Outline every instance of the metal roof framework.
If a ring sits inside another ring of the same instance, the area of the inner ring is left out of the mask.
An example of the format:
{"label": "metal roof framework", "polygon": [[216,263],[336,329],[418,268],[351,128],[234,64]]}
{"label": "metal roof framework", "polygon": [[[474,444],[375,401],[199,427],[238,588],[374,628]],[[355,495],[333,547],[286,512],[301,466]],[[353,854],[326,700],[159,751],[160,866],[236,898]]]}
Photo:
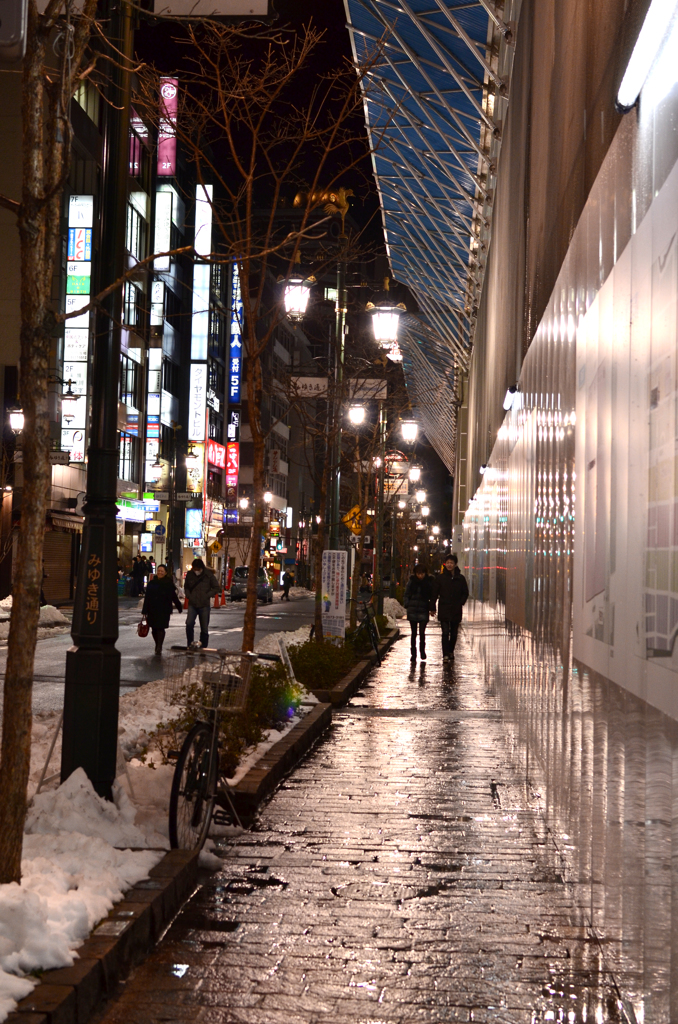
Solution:
{"label": "metal roof framework", "polygon": [[[419,304],[421,317],[403,317],[402,349],[407,383],[430,440],[453,474],[456,413],[453,392],[457,374],[468,370],[491,225],[493,192],[507,82],[499,68],[511,68],[505,54],[511,31],[489,0],[345,0],[355,64],[370,65],[364,84],[365,117],[372,153],[373,167],[380,198],[385,239],[393,277],[408,286]],[[447,399],[440,393],[442,380],[449,391]]]}

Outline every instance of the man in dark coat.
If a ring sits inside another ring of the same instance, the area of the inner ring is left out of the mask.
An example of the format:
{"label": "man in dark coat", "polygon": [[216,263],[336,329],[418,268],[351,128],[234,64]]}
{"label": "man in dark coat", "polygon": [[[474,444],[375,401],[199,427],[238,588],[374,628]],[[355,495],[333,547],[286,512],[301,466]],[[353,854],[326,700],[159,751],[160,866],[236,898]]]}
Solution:
{"label": "man in dark coat", "polygon": [[144,577],[145,573],[143,560],[141,555],[137,554],[134,559],[132,565],[132,576],[133,582],[132,586],[133,592],[133,596],[142,596],[144,593]]}
{"label": "man in dark coat", "polygon": [[173,603],[180,614],[183,609],[172,579],[167,572],[165,565],[158,565],[156,576],[148,582],[142,613],[146,618],[150,627],[155,644],[155,655],[161,655],[166,630],[169,625]]}
{"label": "man in dark coat", "polygon": [[418,563],[406,586],[403,602],[411,628],[411,660],[415,662],[417,654],[416,639],[419,631],[419,649],[421,662],[426,660],[425,637],[426,626],[429,620],[429,611],[433,600],[432,577],[428,575],[427,567],[422,563]]}
{"label": "man in dark coat", "polygon": [[289,591],[292,585],[294,579],[292,575],[289,571],[285,571],[282,579],[283,585],[283,593],[281,597],[281,600],[287,599],[289,603],[290,600]]}
{"label": "man in dark coat", "polygon": [[209,638],[210,604],[211,599],[222,590],[214,573],[206,567],[202,559],[197,558],[192,561],[192,568],[187,574],[184,585],[185,594],[188,599],[188,606],[186,624],[187,645],[193,644],[195,619],[199,616],[200,624],[200,643],[203,648],[207,647]]}
{"label": "man in dark coat", "polygon": [[459,626],[462,620],[462,609],[469,595],[467,581],[458,568],[458,560],[455,554],[449,553],[445,558],[442,572],[434,578],[432,608],[434,612],[436,601],[438,606],[438,618],[441,625],[443,662],[447,663],[454,658],[454,652],[457,640]]}

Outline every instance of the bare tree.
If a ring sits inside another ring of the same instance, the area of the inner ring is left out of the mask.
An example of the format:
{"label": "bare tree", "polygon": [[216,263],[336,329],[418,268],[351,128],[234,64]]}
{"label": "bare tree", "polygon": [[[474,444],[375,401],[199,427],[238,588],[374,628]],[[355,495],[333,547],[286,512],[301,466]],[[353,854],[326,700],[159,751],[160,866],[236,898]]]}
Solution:
{"label": "bare tree", "polygon": [[[265,447],[268,430],[261,415],[266,381],[261,360],[284,316],[281,288],[273,298],[270,289],[271,274],[291,275],[303,247],[311,242],[316,266],[332,258],[330,245],[323,254],[321,243],[333,211],[324,208],[340,198],[340,183],[348,172],[358,170],[364,156],[361,82],[368,68],[357,71],[348,64],[309,79],[311,57],[323,44],[322,34],[310,26],[299,33],[210,24],[187,30],[187,59],[180,75],[182,88],[176,132],[195,169],[198,182],[214,185],[213,219],[220,259],[236,263],[240,274],[244,319],[242,336],[246,395],[253,453],[253,537],[260,536],[264,525]],[[251,544],[242,649],[251,649],[255,639],[259,546]],[[147,72],[140,76],[148,114],[155,116],[159,74]],[[303,197],[293,209],[291,199],[302,189]]]}
{"label": "bare tree", "polygon": [[0,882],[19,881],[30,755],[32,682],[41,585],[44,524],[51,481],[48,388],[50,349],[56,321],[51,296],[51,285],[60,237],[62,194],[69,170],[72,132],[69,116],[71,99],[80,81],[89,73],[88,45],[97,6],[96,0],[87,0],[76,8],[67,0],[49,0],[42,15],[35,0],[28,0],[27,48],[22,71],[22,197],[0,196],[0,205],[15,213],[20,242],[21,312],[19,389],[25,417],[23,436],[24,491],[15,574],[3,703],[2,744],[0,758]]}

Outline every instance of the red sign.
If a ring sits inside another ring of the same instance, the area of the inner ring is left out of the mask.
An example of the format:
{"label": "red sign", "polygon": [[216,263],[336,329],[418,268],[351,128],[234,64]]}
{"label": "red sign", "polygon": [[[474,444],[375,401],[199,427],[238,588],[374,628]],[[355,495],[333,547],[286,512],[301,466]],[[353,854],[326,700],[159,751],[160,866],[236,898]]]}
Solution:
{"label": "red sign", "polygon": [[208,440],[208,462],[211,464],[220,468],[224,468],[226,463],[226,448],[222,445],[212,440]]}
{"label": "red sign", "polygon": [[158,136],[157,163],[157,175],[162,176],[173,176],[176,172],[176,129],[178,106],[178,79],[172,78],[160,78],[160,120]]}
{"label": "red sign", "polygon": [[239,464],[239,442],[229,442],[226,447],[226,487],[237,487],[238,482]]}

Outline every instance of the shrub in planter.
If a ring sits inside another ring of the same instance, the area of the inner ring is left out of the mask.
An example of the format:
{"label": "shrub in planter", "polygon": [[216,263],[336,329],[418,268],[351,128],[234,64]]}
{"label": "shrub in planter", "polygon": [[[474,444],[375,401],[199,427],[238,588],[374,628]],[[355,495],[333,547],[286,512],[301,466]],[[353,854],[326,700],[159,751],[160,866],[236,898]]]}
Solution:
{"label": "shrub in planter", "polygon": [[[234,715],[222,716],[220,723],[220,769],[227,778],[232,776],[244,751],[260,742],[266,730],[282,728],[294,714],[302,700],[302,689],[291,682],[282,663],[277,663],[270,667],[256,664],[252,667],[252,675],[247,703],[244,711]],[[167,763],[169,751],[180,749],[183,739],[196,720],[204,720],[204,713],[195,693],[189,690],[176,700],[178,714],[166,722],[160,722],[150,738],[158,747],[163,757],[163,763]]]}
{"label": "shrub in planter", "polygon": [[328,638],[320,642],[311,639],[302,644],[291,646],[288,651],[297,680],[308,689],[331,689],[355,665],[357,653],[351,643],[336,644]]}

